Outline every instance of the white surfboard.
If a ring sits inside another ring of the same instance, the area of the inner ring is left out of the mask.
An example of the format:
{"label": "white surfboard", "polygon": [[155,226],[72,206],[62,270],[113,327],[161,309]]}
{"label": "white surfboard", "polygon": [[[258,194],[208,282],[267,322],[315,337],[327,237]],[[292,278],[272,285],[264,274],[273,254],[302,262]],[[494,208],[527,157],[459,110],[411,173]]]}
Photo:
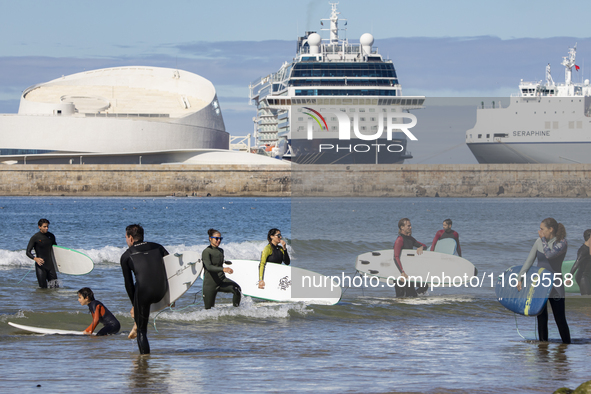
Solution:
{"label": "white surfboard", "polygon": [[71,249],[55,245],[53,245],[52,249],[55,262],[57,266],[57,272],[70,275],[82,275],[87,274],[93,270],[94,266],[93,260],[85,254],[76,250]]}
{"label": "white surfboard", "polygon": [[332,285],[329,277],[301,268],[272,263],[266,263],[264,278],[265,289],[258,289],[259,275],[259,261],[251,260],[232,260],[230,264],[223,265],[235,271],[231,274],[225,273],[226,277],[236,282],[241,288],[243,294],[255,298],[281,302],[302,302],[313,304],[333,305],[339,302],[343,293],[340,286]]}
{"label": "white surfboard", "polygon": [[[83,331],[73,331],[69,330],[53,329],[37,327],[22,325],[10,322],[8,324],[16,328],[26,331],[41,334],[47,334],[70,335],[85,335]],[[97,335],[93,333],[92,335]]]}
{"label": "white surfboard", "polygon": [[150,312],[156,312],[165,308],[180,298],[193,284],[202,271],[201,252],[184,252],[169,255],[164,257],[164,261],[168,279],[168,291],[164,297],[160,302],[151,305]]}
{"label": "white surfboard", "polygon": [[446,238],[444,239],[440,239],[438,240],[434,249],[435,252],[443,253],[452,255],[457,254],[457,243],[455,239],[450,238]]}
{"label": "white surfboard", "polygon": [[[403,249],[401,255],[401,262],[405,272],[410,277],[414,277],[416,282],[431,283],[449,287],[452,284],[464,283],[473,276],[477,275],[477,270],[474,265],[464,258],[457,256],[435,252],[425,251],[419,256],[416,250],[409,250]],[[356,263],[356,268],[360,273],[378,277],[381,281],[386,282],[394,280],[401,276],[400,272],[396,266],[394,259],[394,249],[390,249],[365,253],[358,256]]]}

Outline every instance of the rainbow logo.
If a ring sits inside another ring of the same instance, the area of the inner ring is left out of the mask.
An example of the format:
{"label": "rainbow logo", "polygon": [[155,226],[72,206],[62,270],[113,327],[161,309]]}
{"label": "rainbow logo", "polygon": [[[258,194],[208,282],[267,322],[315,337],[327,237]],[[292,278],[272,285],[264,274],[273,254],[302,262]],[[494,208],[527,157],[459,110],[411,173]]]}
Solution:
{"label": "rainbow logo", "polygon": [[[328,131],[328,127],[326,122],[323,116],[317,111],[307,107],[303,107],[303,108],[312,112],[318,116],[322,121],[324,125],[324,129]],[[303,113],[313,118],[318,124],[321,130],[323,129],[323,127],[318,118],[313,115],[305,112]]]}

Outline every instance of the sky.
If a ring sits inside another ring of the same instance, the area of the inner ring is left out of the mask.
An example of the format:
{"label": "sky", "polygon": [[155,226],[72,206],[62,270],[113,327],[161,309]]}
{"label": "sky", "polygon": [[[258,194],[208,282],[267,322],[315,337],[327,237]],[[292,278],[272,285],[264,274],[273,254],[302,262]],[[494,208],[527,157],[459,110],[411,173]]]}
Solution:
{"label": "sky", "polygon": [[[184,69],[207,78],[215,85],[228,132],[235,136],[251,133],[255,108],[248,101],[248,83],[275,71],[294,56],[297,36],[307,31],[320,31],[320,19],[330,17],[330,4],[324,0],[297,1],[271,0],[246,1],[156,0],[105,1],[97,2],[61,0],[0,0],[2,11],[0,17],[0,113],[17,113],[20,93],[29,86],[81,71],[128,65],[144,65]],[[543,80],[546,64],[551,64],[555,82],[564,82],[563,68],[560,63],[570,47],[578,43],[577,62],[582,70],[574,75],[575,81],[591,78],[591,30],[579,15],[591,15],[591,2],[572,2],[516,0],[509,1],[421,0],[412,1],[374,0],[340,0],[338,7],[342,18],[347,20],[346,38],[355,43],[367,31],[375,36],[375,46],[382,55],[393,60],[404,94],[445,97],[506,96],[516,92],[520,80]],[[439,155],[436,159],[444,162],[458,160],[458,150],[447,155]],[[456,132],[453,136],[462,141],[464,134]],[[467,160],[474,162],[469,153],[463,152]]]}

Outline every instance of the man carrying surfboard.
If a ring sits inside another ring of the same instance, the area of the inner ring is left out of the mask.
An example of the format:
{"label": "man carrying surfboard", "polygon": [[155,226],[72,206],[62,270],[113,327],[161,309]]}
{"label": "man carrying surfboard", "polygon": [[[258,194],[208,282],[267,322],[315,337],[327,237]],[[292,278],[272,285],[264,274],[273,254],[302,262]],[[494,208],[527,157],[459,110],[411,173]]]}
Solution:
{"label": "man carrying surfboard", "polygon": [[126,227],[126,242],[129,247],[120,259],[126,290],[133,306],[131,310],[131,314],[135,321],[137,332],[137,341],[140,354],[150,354],[150,348],[147,338],[147,329],[151,304],[159,302],[165,295],[168,289],[168,282],[163,257],[169,254],[162,245],[151,242],[144,242],[144,230],[140,224],[133,224]]}
{"label": "man carrying surfboard", "polygon": [[448,218],[443,221],[443,229],[438,231],[435,236],[431,245],[430,251],[435,251],[436,244],[439,240],[444,239],[450,238],[455,240],[457,249],[458,256],[462,257],[459,238],[459,234],[451,229],[452,225],[452,220]]}
{"label": "man carrying surfboard", "polygon": [[[35,266],[38,283],[40,288],[48,288],[48,282],[57,280],[56,267],[52,252],[52,246],[57,245],[55,237],[48,229],[50,224],[49,220],[45,219],[39,219],[38,224],[39,232],[32,236],[26,249],[26,256],[35,261]],[[35,255],[31,254],[34,249]]]}
{"label": "man carrying surfboard", "polygon": [[[405,272],[401,262],[400,257],[402,250],[417,247],[417,254],[421,256],[426,245],[416,240],[412,235],[412,228],[410,220],[411,219],[405,218],[399,220],[398,224],[399,232],[394,244],[394,261],[402,276],[408,281],[409,277]],[[403,286],[395,285],[396,297],[417,297],[418,295],[413,282],[408,282]],[[419,288],[423,292],[427,289],[426,285]]]}

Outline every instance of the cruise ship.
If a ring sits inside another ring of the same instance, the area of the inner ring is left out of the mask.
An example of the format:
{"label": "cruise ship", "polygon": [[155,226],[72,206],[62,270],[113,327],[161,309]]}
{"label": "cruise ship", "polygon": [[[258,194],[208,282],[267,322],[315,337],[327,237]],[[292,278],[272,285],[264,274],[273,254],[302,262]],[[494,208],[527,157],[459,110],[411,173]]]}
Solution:
{"label": "cruise ship", "polygon": [[402,96],[402,92],[392,60],[384,59],[373,46],[374,38],[369,32],[362,35],[358,43],[351,43],[345,38],[339,38],[339,32],[346,32],[347,20],[339,18],[337,3],[331,3],[331,18],[321,20],[321,31],[329,31],[329,39],[322,39],[320,34],[310,31],[298,38],[296,55],[291,62],[285,62],[278,71],[258,79],[249,85],[251,103],[257,106],[256,126],[257,144],[261,151],[269,152],[272,156],[306,164],[376,164],[401,163],[413,157],[407,149],[407,139],[415,137],[409,128],[416,124],[416,118],[408,111],[423,107],[425,98],[421,96]]}
{"label": "cruise ship", "polygon": [[466,132],[466,143],[480,164],[494,163],[591,163],[590,151],[591,147],[591,88],[588,78],[582,83],[573,82],[572,69],[579,70],[575,62],[576,56],[576,43],[564,58],[561,64],[565,67],[565,82],[557,85],[552,78],[550,64],[546,68],[546,83],[521,81],[518,95],[511,97],[508,105],[503,106],[493,102],[481,105],[477,110],[477,119],[474,127]]}

